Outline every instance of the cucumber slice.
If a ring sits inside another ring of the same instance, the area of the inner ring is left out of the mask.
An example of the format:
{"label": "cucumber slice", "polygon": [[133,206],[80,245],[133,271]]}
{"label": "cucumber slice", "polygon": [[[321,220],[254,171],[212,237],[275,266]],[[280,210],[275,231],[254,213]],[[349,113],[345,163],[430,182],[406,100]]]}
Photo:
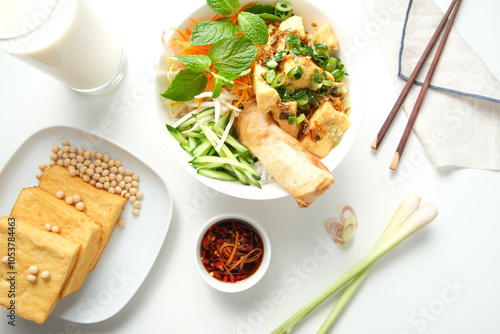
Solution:
{"label": "cucumber slice", "polygon": [[178,142],[182,145],[188,146],[189,144],[187,138],[175,128],[174,128],[168,124],[166,124],[167,129]]}
{"label": "cucumber slice", "polygon": [[235,177],[229,174],[222,171],[215,170],[211,169],[201,168],[197,170],[198,174],[211,178],[219,180],[228,181],[236,181],[239,180]]}
{"label": "cucumber slice", "polygon": [[197,115],[196,113],[191,115],[191,117],[190,117],[183,122],[177,126],[177,129],[184,129],[192,125],[196,122],[197,118],[203,118],[214,114],[215,112],[215,108],[209,108],[202,111],[200,111]]}

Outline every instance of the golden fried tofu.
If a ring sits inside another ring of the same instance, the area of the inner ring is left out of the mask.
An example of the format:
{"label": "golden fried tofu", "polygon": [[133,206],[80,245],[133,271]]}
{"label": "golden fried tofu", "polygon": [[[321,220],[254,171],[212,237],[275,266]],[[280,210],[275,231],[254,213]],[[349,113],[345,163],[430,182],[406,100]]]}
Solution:
{"label": "golden fried tofu", "polygon": [[[344,133],[349,127],[351,123],[345,114],[336,110],[334,104],[330,100],[325,100],[310,118],[308,127],[306,131],[307,135],[303,137],[300,141],[303,147],[311,153],[321,158],[327,156],[330,151],[339,141]],[[312,128],[323,137],[319,140],[313,140],[309,132]]]}
{"label": "golden fried tofu", "polygon": [[282,129],[296,139],[300,130],[300,125],[295,122],[295,121],[290,124],[288,122],[288,118],[283,118],[280,114],[284,113],[287,115],[296,115],[297,113],[298,104],[297,101],[290,101],[286,102],[281,103],[287,108],[283,110],[279,108],[276,108],[271,111],[274,120]]}
{"label": "golden fried tofu", "polygon": [[301,16],[293,16],[280,23],[278,30],[279,31],[294,33],[298,34],[301,39],[305,39],[307,36],[304,29],[303,20]]}
{"label": "golden fried tofu", "polygon": [[[14,308],[17,315],[29,320],[42,324],[54,309],[59,299],[60,293],[72,271],[81,246],[55,233],[44,231],[21,219],[16,219],[12,217],[1,217],[0,224],[0,258],[11,255],[15,258],[13,264],[0,262],[0,305],[8,310]],[[32,276],[29,271],[30,266],[36,266],[38,272]],[[49,278],[42,278],[44,270],[49,274]],[[13,238],[11,244],[8,243],[9,237]],[[33,278],[32,282],[27,280]]]}
{"label": "golden fried tofu", "polygon": [[[285,75],[286,79],[285,78],[284,86],[291,85],[297,90],[307,88],[312,89],[311,77],[315,74],[315,70],[321,75],[326,72],[326,78],[334,83],[335,79],[331,73],[327,71],[325,71],[314,63],[311,59],[305,57],[299,56],[297,60],[294,59],[294,57],[288,57],[283,60],[282,64],[282,68],[281,72]],[[287,73],[295,67],[299,67],[302,68],[303,73],[300,79],[296,80],[293,80],[288,77]]]}
{"label": "golden fried tofu", "polygon": [[11,216],[22,220],[43,231],[47,231],[46,224],[60,228],[59,234],[69,240],[77,244],[81,245],[81,250],[75,264],[74,269],[62,290],[60,297],[63,298],[72,293],[76,292],[82,285],[90,269],[93,262],[97,257],[101,235],[101,226],[86,214],[77,210],[74,206],[66,203],[63,199],[59,199],[38,187],[22,189],[11,212]]}
{"label": "golden fried tofu", "polygon": [[256,96],[256,99],[259,111],[266,113],[276,108],[277,108],[277,104],[280,100],[280,97],[278,93],[275,88],[271,87],[265,80],[263,76],[265,73],[265,69],[261,66],[255,63],[255,67],[252,76],[252,84],[253,90]]}
{"label": "golden fried tofu", "polygon": [[328,50],[330,54],[334,51],[339,49],[338,48],[338,40],[330,24],[326,24],[324,25],[316,28],[312,38],[314,44],[319,43],[320,43],[324,44],[328,46]]}
{"label": "golden fried tofu", "polygon": [[90,270],[93,270],[113,231],[119,218],[127,199],[117,194],[112,194],[104,190],[95,187],[87,183],[77,176],[74,177],[70,175],[67,169],[56,165],[45,170],[40,180],[39,187],[44,190],[54,195],[59,191],[63,191],[67,196],[80,195],[85,207],[83,211],[102,226],[101,238],[97,257],[92,264]]}

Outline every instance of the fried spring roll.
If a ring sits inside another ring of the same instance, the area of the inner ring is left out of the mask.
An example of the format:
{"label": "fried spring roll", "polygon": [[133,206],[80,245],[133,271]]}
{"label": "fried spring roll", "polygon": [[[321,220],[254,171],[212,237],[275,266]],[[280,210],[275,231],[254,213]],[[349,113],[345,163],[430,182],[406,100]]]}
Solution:
{"label": "fried spring roll", "polygon": [[334,183],[334,178],[322,162],[303,148],[298,140],[289,135],[276,124],[269,113],[259,112],[256,102],[253,100],[248,102],[236,121],[236,128],[241,141],[263,164],[275,178],[295,199],[301,208],[309,206]]}

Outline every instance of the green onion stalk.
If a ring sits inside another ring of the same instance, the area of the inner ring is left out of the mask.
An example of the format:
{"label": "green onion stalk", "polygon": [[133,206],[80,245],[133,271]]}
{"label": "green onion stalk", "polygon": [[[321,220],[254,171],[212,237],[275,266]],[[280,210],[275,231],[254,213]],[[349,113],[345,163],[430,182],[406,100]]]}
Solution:
{"label": "green onion stalk", "polygon": [[350,283],[321,327],[318,333],[325,333],[330,329],[342,310],[366,277],[376,261],[392,249],[411,235],[435,219],[438,212],[436,206],[431,203],[420,206],[420,199],[418,196],[410,195],[404,198],[394,216],[372,251],[339,278],[272,332],[272,334],[289,334],[295,325],[314,309],[333,294],[349,282]]}

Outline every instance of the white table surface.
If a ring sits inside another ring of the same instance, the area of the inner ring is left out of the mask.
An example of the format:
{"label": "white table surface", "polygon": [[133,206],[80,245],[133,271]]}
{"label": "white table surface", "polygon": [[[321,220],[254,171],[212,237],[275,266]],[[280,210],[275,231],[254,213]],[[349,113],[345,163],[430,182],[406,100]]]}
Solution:
{"label": "white table surface", "polygon": [[[149,110],[154,107],[153,73],[163,29],[176,25],[195,8],[203,4],[203,0],[184,1],[174,10],[170,1],[128,2],[92,0],[122,41],[128,57],[128,71],[124,80],[117,89],[103,96],[91,97],[81,95],[13,58],[0,53],[0,166],[4,165],[25,139],[38,130],[53,125],[68,125],[99,133],[129,149],[160,174],[172,191],[175,208],[171,225],[163,247],[150,273],[131,301],[114,317],[96,324],[73,324],[51,316],[42,326],[17,318],[16,327],[8,326],[6,316],[0,317],[0,333],[214,333],[235,334],[268,333],[276,327],[370,251],[405,194],[414,193],[438,205],[440,213],[435,221],[380,260],[334,326],[334,333],[370,333],[399,334],[428,333],[499,333],[498,312],[500,308],[500,270],[498,264],[500,224],[500,176],[498,172],[449,168],[437,169],[432,166],[415,136],[411,136],[398,172],[392,173],[388,167],[406,120],[401,112],[378,152],[373,152],[369,146],[397,96],[375,39],[364,49],[362,67],[366,74],[364,117],[358,137],[347,157],[333,173],[337,183],[308,209],[299,209],[291,197],[267,201],[246,201],[213,192],[189,176],[165,148]],[[273,251],[271,265],[263,280],[245,293],[228,294],[216,291],[203,282],[194,267],[192,243],[199,228],[210,217],[229,210],[250,215],[260,221],[270,235]],[[455,26],[490,66],[496,76],[500,78],[500,44],[491,42],[500,31],[498,19],[499,4],[493,0],[464,1]],[[359,230],[349,246],[341,249],[332,245],[323,227],[324,218],[337,215],[344,203],[352,205],[358,213]],[[318,329],[336,299],[331,299],[297,325],[294,333],[313,333]],[[326,0],[317,1],[316,5],[328,10],[339,10]],[[440,8],[446,8],[449,1],[439,0]],[[361,4],[356,1],[360,16],[364,15]],[[26,156],[26,163],[39,164]]]}

